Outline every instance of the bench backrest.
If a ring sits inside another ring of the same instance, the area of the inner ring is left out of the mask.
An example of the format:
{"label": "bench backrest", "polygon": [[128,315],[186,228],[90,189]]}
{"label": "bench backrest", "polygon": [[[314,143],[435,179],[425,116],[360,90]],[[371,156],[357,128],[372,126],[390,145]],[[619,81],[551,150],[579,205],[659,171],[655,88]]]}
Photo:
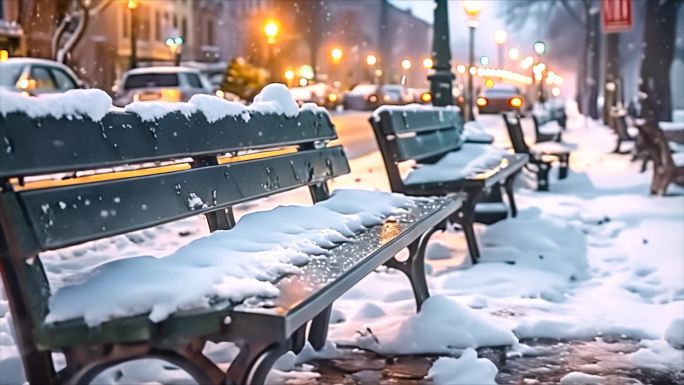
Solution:
{"label": "bench backrest", "polygon": [[399,169],[399,163],[411,160],[429,162],[440,158],[449,152],[459,149],[464,141],[464,130],[462,118],[456,109],[439,107],[414,109],[410,107],[389,108],[385,107],[377,110],[369,120],[373,128],[378,145],[384,161],[392,190],[399,192],[404,191],[404,186]]}
{"label": "bench backrest", "polygon": [[[210,123],[201,111],[190,113],[172,112],[155,121],[144,121],[137,114],[125,112],[109,112],[98,122],[86,117],[75,119],[47,117],[32,118],[24,113],[14,112],[0,117],[0,136],[7,146],[0,153],[0,222],[4,243],[13,242],[11,257],[29,258],[41,252],[150,227],[199,214],[207,214],[212,229],[231,227],[231,215],[225,216],[225,210],[236,204],[303,186],[318,186],[314,191],[319,199],[325,199],[325,181],[350,170],[341,146],[326,147],[319,144],[336,138],[335,128],[325,112],[302,111],[294,119],[272,113],[251,113],[247,116],[227,116]],[[84,183],[65,181],[64,185],[25,190],[19,183],[28,176],[127,166],[132,169],[148,162],[187,160],[187,162],[150,175],[143,171],[113,173],[113,179]],[[292,145],[292,151],[240,161],[241,157],[221,158],[225,154],[280,149]]]}
{"label": "bench backrest", "polygon": [[517,113],[511,112],[506,113],[502,113],[503,118],[506,126],[513,149],[517,153],[529,154],[529,148],[525,141],[524,135],[520,121],[520,117]]}

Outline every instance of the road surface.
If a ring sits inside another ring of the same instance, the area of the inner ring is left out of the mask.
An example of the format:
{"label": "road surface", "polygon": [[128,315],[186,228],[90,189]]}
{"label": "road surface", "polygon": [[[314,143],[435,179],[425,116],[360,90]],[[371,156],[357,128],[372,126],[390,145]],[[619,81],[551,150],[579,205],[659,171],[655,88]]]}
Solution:
{"label": "road surface", "polygon": [[347,155],[350,159],[356,158],[378,150],[374,135],[368,119],[371,113],[360,111],[348,111],[331,114],[332,120],[336,127],[339,139],[344,148]]}

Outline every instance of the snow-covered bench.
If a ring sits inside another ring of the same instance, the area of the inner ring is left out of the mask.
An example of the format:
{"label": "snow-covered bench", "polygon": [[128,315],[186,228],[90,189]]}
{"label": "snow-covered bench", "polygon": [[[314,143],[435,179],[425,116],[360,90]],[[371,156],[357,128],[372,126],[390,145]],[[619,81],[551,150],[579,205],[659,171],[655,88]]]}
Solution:
{"label": "snow-covered bench", "polygon": [[[385,106],[376,110],[370,119],[380,151],[382,155],[392,191],[413,196],[439,196],[462,191],[466,196],[462,209],[449,219],[460,225],[465,233],[471,258],[474,263],[479,259],[479,250],[473,227],[477,212],[476,207],[487,190],[495,190],[499,194],[504,190],[507,196],[512,216],[517,214],[513,192],[514,178],[527,162],[527,155],[506,154],[489,145],[464,143],[463,122],[456,109],[446,107]],[[402,171],[407,163],[414,167],[406,177]],[[508,209],[504,206],[504,219],[508,213]],[[491,209],[485,214],[492,214]]]}
{"label": "snow-covered bench", "polygon": [[571,148],[565,144],[553,142],[538,143],[530,146],[526,143],[522,129],[519,116],[514,113],[503,113],[503,118],[508,131],[511,143],[516,154],[525,154],[529,156],[529,162],[527,167],[537,175],[537,191],[548,191],[549,187],[549,173],[553,163],[559,163],[559,179],[563,179],[567,177],[569,166],[569,160],[571,152]]}
{"label": "snow-covered bench", "polygon": [[[326,112],[264,97],[250,108],[210,96],[196,96],[187,103],[138,103],[117,111],[102,91],[88,90],[47,98],[33,98],[3,94],[0,121],[0,270],[27,379],[32,384],[89,383],[97,374],[114,365],[139,358],[163,358],[188,372],[200,384],[262,384],[273,362],[287,350],[301,351],[307,339],[318,350],[324,345],[333,301],[382,264],[403,271],[410,280],[418,308],[428,296],[423,260],[428,238],[461,206],[461,197],[411,198],[397,194],[343,189],[329,197],[326,181],[350,171],[342,146],[326,146],[337,134]],[[198,238],[165,257],[111,255],[112,261],[81,269],[73,279],[48,280],[40,253],[145,229],[197,215],[205,215],[212,234]],[[232,206],[298,188],[309,187],[315,206],[283,206],[269,211],[248,213],[235,223]],[[233,341],[241,349],[226,373],[202,353],[206,341]],[[46,180],[47,175],[124,167],[129,170],[60,180]],[[63,352],[66,366],[55,373],[52,352]],[[162,161],[174,164],[144,169],[137,166]],[[410,256],[401,262],[393,257],[407,247]]]}
{"label": "snow-covered bench", "polygon": [[554,116],[551,109],[546,108],[542,105],[538,105],[533,108],[532,116],[535,132],[535,142],[538,143],[552,141],[560,142],[562,139],[562,127],[559,122]]}

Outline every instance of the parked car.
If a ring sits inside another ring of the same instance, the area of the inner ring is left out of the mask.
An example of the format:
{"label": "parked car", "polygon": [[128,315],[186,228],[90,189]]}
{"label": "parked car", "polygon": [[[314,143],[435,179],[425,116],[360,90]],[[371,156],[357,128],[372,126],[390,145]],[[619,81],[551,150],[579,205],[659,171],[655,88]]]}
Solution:
{"label": "parked car", "polygon": [[387,84],[383,85],[363,84],[359,84],[346,93],[345,92],[343,103],[345,109],[362,110],[371,110],[383,105],[401,105],[408,104],[413,102],[413,98],[406,88],[399,84]]}
{"label": "parked car", "polygon": [[11,58],[0,63],[0,87],[12,91],[34,96],[44,94],[65,92],[72,89],[85,88],[85,84],[80,80],[70,68],[60,63],[50,60],[31,58]]}
{"label": "parked car", "polygon": [[[459,88],[453,86],[452,93],[454,102],[453,103],[457,106],[461,108],[463,107],[465,101],[464,96]],[[420,96],[417,102],[421,104],[431,104],[433,99],[432,95],[430,91],[424,91]]]}
{"label": "parked car", "polygon": [[525,103],[523,95],[519,88],[511,85],[501,84],[503,85],[496,85],[490,88],[486,88],[480,92],[475,101],[479,112],[483,114],[492,113],[499,113],[509,111],[517,111],[522,109]]}
{"label": "parked car", "polygon": [[123,106],[134,101],[169,101],[173,102],[188,101],[194,94],[210,94],[212,90],[207,80],[195,69],[184,67],[154,67],[138,68],[127,71],[122,77],[115,88],[114,105]]}
{"label": "parked car", "polygon": [[329,84],[320,82],[321,83],[315,83],[302,87],[294,87],[290,89],[292,95],[296,102],[300,104],[300,105],[305,103],[312,102],[329,109],[334,109],[341,104],[341,99],[339,93],[339,91]]}

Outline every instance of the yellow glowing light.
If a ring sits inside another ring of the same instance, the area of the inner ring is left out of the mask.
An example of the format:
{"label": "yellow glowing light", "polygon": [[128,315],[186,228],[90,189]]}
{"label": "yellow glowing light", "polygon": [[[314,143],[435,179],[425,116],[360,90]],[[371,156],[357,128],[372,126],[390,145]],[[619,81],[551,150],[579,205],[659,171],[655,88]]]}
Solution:
{"label": "yellow glowing light", "polygon": [[18,88],[24,90],[28,89],[30,87],[30,83],[29,79],[25,78],[21,78],[18,82],[17,85]]}
{"label": "yellow glowing light", "polygon": [[520,56],[520,53],[518,49],[516,48],[512,48],[508,51],[508,55],[511,60],[518,60]]}
{"label": "yellow glowing light", "polygon": [[422,63],[424,68],[429,69],[433,68],[433,66],[434,64],[432,59],[430,58],[425,58]]}
{"label": "yellow glowing light", "polygon": [[277,36],[279,34],[280,28],[279,24],[275,21],[271,20],[266,22],[264,26],[264,34],[265,34],[267,38],[267,42],[270,44],[274,44]]}
{"label": "yellow glowing light", "polygon": [[485,87],[488,88],[492,88],[494,85],[494,80],[492,79],[487,79],[485,82]]}
{"label": "yellow glowing light", "polygon": [[216,96],[220,98],[224,98],[225,94],[224,91],[223,91],[219,89],[215,93]]}
{"label": "yellow glowing light", "polygon": [[342,49],[338,48],[333,48],[330,53],[331,57],[334,62],[338,62],[342,59],[343,55],[343,53]]}
{"label": "yellow glowing light", "polygon": [[287,70],[284,72],[284,76],[286,80],[293,80],[295,76],[295,74],[293,70]]}
{"label": "yellow glowing light", "polygon": [[521,61],[520,65],[522,69],[526,70],[530,68],[533,64],[534,60],[531,56],[527,56],[526,58]]}
{"label": "yellow glowing light", "polygon": [[299,85],[303,87],[307,85],[308,84],[308,80],[305,78],[300,78],[299,81]]}
{"label": "yellow glowing light", "polygon": [[404,70],[408,70],[411,68],[412,64],[410,60],[408,59],[403,59],[401,62],[401,66]]}
{"label": "yellow glowing light", "polygon": [[513,107],[518,108],[522,106],[523,102],[521,98],[517,97],[512,97],[514,98],[510,99],[509,104]]}
{"label": "yellow glowing light", "polygon": [[338,99],[338,98],[337,94],[333,93],[330,93],[327,98],[331,103],[335,103]]}
{"label": "yellow glowing light", "polygon": [[138,6],[138,0],[128,0],[127,7],[132,10],[137,8]]}
{"label": "yellow glowing light", "polygon": [[376,69],[374,72],[376,77],[381,77],[383,73],[384,72],[380,69]]}
{"label": "yellow glowing light", "polygon": [[9,58],[9,54],[8,50],[3,50],[5,49],[1,50],[0,51],[0,62],[3,62],[8,60]]}
{"label": "yellow glowing light", "polygon": [[432,99],[431,93],[427,92],[425,92],[421,94],[421,100],[426,103],[430,102]]}
{"label": "yellow glowing light", "polygon": [[481,6],[480,1],[474,0],[464,0],[463,3],[464,10],[468,17],[473,18],[477,18],[481,10]]}
{"label": "yellow glowing light", "polygon": [[552,94],[555,98],[556,97],[560,96],[561,90],[560,92],[560,88],[556,87],[553,87],[552,90]]}
{"label": "yellow glowing light", "polygon": [[476,101],[476,104],[481,107],[486,106],[488,102],[486,98],[482,97],[478,97]]}
{"label": "yellow glowing light", "polygon": [[370,66],[372,66],[376,64],[377,62],[377,58],[375,55],[371,54],[370,54],[366,56],[366,63]]}
{"label": "yellow glowing light", "polygon": [[494,35],[494,37],[496,44],[500,45],[504,44],[507,40],[507,32],[504,30],[497,30]]}
{"label": "yellow glowing light", "polygon": [[458,73],[462,74],[466,72],[466,66],[462,64],[458,64],[460,65],[457,65],[456,69]]}

